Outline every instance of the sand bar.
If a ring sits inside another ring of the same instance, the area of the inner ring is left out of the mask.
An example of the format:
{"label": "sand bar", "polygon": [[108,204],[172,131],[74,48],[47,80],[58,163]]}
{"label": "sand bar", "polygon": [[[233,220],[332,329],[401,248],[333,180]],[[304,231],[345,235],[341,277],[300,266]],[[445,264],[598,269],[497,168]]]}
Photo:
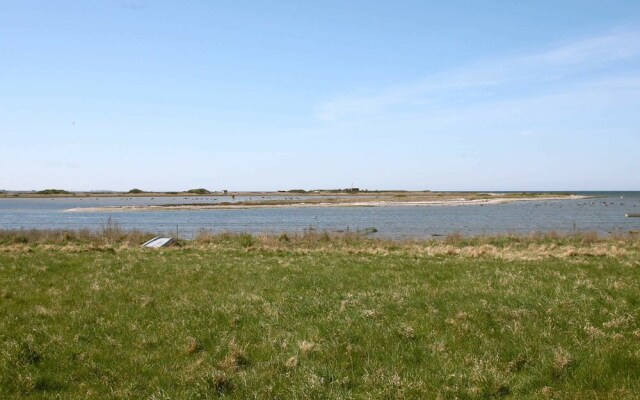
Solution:
{"label": "sand bar", "polygon": [[302,200],[271,200],[256,202],[248,202],[227,203],[179,204],[116,206],[90,207],[81,207],[68,209],[64,212],[129,212],[152,211],[166,211],[228,209],[282,208],[323,207],[385,207],[408,206],[458,206],[481,205],[492,205],[528,201],[569,200],[582,199],[590,197],[579,195],[538,195],[530,197],[501,197],[492,193],[491,198],[462,198],[430,199],[426,200],[410,198],[402,199],[376,198],[378,197],[349,199],[341,198],[335,198],[325,201],[316,199]]}

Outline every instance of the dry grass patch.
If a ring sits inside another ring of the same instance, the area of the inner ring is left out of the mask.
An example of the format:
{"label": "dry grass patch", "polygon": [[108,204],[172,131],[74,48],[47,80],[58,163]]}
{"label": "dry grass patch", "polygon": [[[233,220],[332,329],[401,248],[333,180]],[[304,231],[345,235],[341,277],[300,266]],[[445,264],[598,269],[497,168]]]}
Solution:
{"label": "dry grass patch", "polygon": [[[394,254],[412,254],[418,256],[453,256],[475,258],[496,258],[508,260],[536,260],[549,258],[602,257],[627,257],[640,254],[640,236],[636,235],[601,237],[593,232],[562,234],[554,232],[525,235],[508,235],[473,237],[467,238],[459,234],[452,234],[441,240],[406,240],[400,241],[378,238],[372,238],[356,233],[333,233],[308,231],[301,234],[262,235],[238,234],[227,232],[216,234],[201,232],[191,241],[178,241],[174,249],[200,249],[220,250],[237,249],[248,251],[307,254],[331,253],[335,252],[371,256],[386,256]],[[133,231],[124,231],[116,226],[96,232],[86,231],[0,231],[0,252],[23,252],[37,250],[55,250],[69,253],[91,251],[115,252],[135,248],[154,235]]]}

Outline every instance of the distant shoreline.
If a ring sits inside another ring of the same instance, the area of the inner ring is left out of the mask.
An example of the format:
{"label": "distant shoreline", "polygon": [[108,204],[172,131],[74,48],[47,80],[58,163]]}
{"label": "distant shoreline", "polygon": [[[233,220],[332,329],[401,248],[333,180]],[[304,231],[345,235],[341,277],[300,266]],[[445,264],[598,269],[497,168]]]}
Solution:
{"label": "distant shoreline", "polygon": [[357,189],[335,189],[301,190],[255,191],[207,191],[203,192],[183,191],[166,191],[158,192],[146,191],[136,192],[100,191],[96,192],[86,191],[45,190],[41,191],[20,191],[0,190],[0,199],[7,198],[133,198],[194,197],[230,197],[281,196],[302,196],[306,197],[329,196],[345,197],[362,196],[458,196],[462,197],[475,196],[521,196],[533,197],[542,196],[560,196],[564,197],[575,194],[579,196],[580,192],[568,191],[431,191],[427,190],[417,191],[397,189],[393,190],[361,190]]}
{"label": "distant shoreline", "polygon": [[240,201],[233,203],[226,202],[216,203],[190,204],[143,205],[121,206],[89,207],[81,207],[65,210],[65,212],[127,212],[150,211],[183,211],[206,210],[233,209],[280,208],[329,207],[382,207],[405,206],[425,207],[430,206],[457,206],[480,205],[492,205],[526,201],[568,200],[589,198],[589,196],[581,195],[533,195],[529,196],[523,195],[517,197],[506,195],[488,194],[489,197],[473,198],[479,194],[473,194],[469,198],[459,197],[435,198],[438,196],[414,196],[399,197],[381,196],[355,196],[351,198],[306,199],[286,200]]}

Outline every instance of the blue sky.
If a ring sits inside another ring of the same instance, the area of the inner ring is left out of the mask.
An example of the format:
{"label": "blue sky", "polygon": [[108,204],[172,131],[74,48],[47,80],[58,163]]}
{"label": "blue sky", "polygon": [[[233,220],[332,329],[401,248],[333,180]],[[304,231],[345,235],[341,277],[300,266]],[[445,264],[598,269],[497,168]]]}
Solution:
{"label": "blue sky", "polygon": [[111,1],[3,1],[0,23],[0,189],[64,188],[71,190],[129,189],[176,190],[203,187],[213,190],[262,190],[355,187],[374,189],[489,190],[640,190],[640,1],[538,1],[534,2],[484,1],[429,2],[417,1],[254,2],[250,1]]}

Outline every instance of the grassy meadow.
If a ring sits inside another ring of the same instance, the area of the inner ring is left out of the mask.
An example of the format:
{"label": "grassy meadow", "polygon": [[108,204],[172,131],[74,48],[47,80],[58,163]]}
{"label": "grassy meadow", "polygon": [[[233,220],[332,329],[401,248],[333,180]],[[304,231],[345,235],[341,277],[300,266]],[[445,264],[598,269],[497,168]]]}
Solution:
{"label": "grassy meadow", "polygon": [[636,237],[599,238],[595,234],[511,236],[471,238],[452,236],[439,241],[394,242],[351,235],[304,234],[287,236],[201,235],[195,240],[157,251],[138,247],[149,235],[112,229],[99,232],[0,231],[0,398],[158,399],[255,398],[304,399],[392,399],[405,398],[478,399],[501,398],[528,399],[633,399],[640,393],[640,239]]}

